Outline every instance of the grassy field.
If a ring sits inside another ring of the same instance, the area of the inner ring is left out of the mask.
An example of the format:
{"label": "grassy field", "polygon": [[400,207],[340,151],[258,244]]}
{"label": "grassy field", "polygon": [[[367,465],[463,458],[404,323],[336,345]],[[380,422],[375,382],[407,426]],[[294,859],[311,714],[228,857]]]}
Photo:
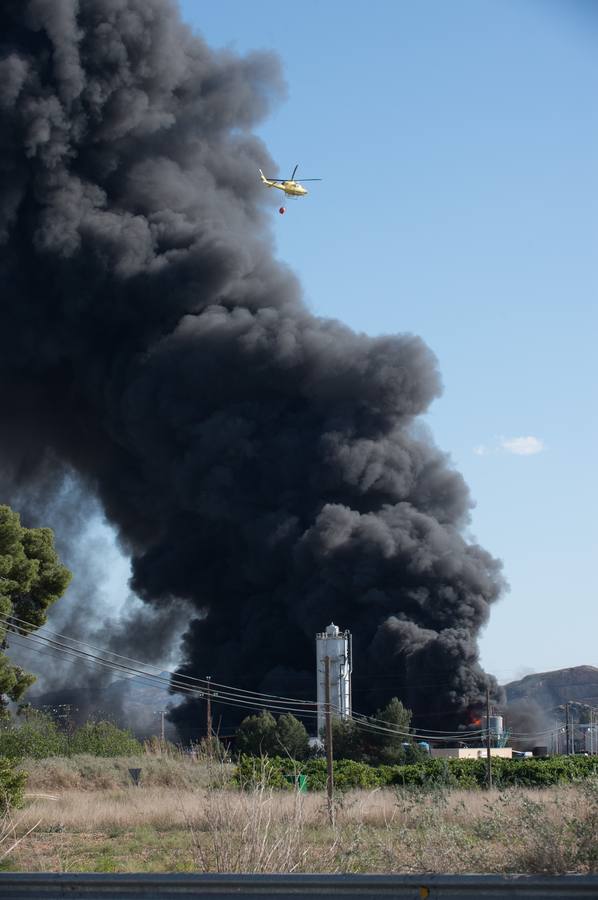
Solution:
{"label": "grassy field", "polygon": [[[318,793],[271,792],[265,788],[243,793],[223,786],[229,771],[181,758],[147,756],[135,759],[98,759],[91,756],[26,762],[29,777],[25,806],[4,823],[4,839],[0,853],[22,838],[2,862],[3,869],[26,871],[168,872],[181,871],[226,872],[453,872],[598,872],[598,782],[540,790],[421,792],[385,789],[348,792],[337,799],[335,828],[328,826],[325,795]],[[141,786],[131,785],[128,768],[142,768]]]}

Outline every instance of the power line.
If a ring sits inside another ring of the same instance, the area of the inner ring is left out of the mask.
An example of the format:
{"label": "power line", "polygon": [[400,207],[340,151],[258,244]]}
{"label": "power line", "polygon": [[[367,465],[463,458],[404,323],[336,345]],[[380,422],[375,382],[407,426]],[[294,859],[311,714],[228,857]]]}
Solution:
{"label": "power line", "polygon": [[[459,738],[463,735],[472,736],[485,733],[485,729],[456,731],[440,731],[428,729],[428,736],[435,735],[435,739],[439,741],[449,739],[449,737],[454,737]],[[372,723],[376,723],[393,727],[394,733],[401,733],[396,730],[395,723],[362,714],[357,713],[352,717],[357,721],[366,721]],[[416,730],[409,730],[408,735],[413,736]]]}
{"label": "power line", "polygon": [[[178,679],[201,685],[205,688],[208,684],[208,680],[166,670],[156,665],[125,656],[109,649],[95,646],[75,638],[52,630],[44,626],[45,630],[42,635],[36,631],[35,636],[44,637],[48,633],[99,653],[105,653],[134,664],[154,669],[161,673],[165,671],[170,675]],[[216,682],[210,681],[213,686],[221,687],[225,690],[232,690],[236,693],[284,701],[289,701],[295,704],[303,704],[310,705],[312,701],[306,701],[296,698],[287,697],[243,689]],[[29,636],[33,632],[25,630],[39,627],[26,620],[11,615],[6,617],[0,617],[0,622],[26,632]]]}
{"label": "power line", "polygon": [[[182,683],[178,674],[138,660],[98,648],[55,632],[50,632],[61,637],[63,641],[54,640],[45,634],[12,630],[10,634],[20,636],[38,642],[42,642],[62,650],[77,658],[87,658],[98,661],[106,667],[127,673],[131,676],[141,676],[158,681],[167,686],[175,686],[178,690],[192,692],[204,696],[208,683],[207,679],[197,679],[185,676],[189,680],[197,683],[199,687]],[[224,690],[219,692],[219,696],[230,696],[242,701],[255,700],[270,704],[273,708],[286,706],[290,703],[307,707],[313,707],[314,703],[296,698],[282,698],[276,699],[276,695],[265,694],[249,691],[222,684]],[[89,647],[100,652],[105,652],[136,663],[136,667],[98,656],[94,653],[65,644],[64,640],[77,643],[84,647]],[[158,675],[142,670],[140,665],[159,670]],[[0,621],[12,628],[16,627],[0,616]],[[219,683],[209,682],[215,686]],[[169,677],[164,677],[165,672]]]}
{"label": "power line", "polygon": [[[207,679],[196,678],[161,669],[155,665],[134,659],[104,648],[100,648],[47,628],[46,633],[27,631],[36,625],[14,616],[0,618],[0,622],[10,630],[11,639],[21,639],[17,645],[33,650],[60,653],[73,659],[102,667],[120,675],[120,680],[143,682],[157,688],[202,698],[206,695]],[[279,713],[288,712],[311,718],[316,717],[315,702],[246,690],[214,682],[209,683],[222,689],[213,694],[215,700],[224,705],[253,710],[266,708]],[[427,739],[434,742],[453,740],[467,742],[486,733],[486,729],[454,731],[427,729],[412,729],[405,731],[398,729],[394,723],[357,713],[350,718],[359,728],[412,738]],[[512,737],[537,737],[553,733],[554,729],[542,731],[520,732],[509,732]],[[106,659],[96,653],[105,653],[117,659]],[[160,674],[145,671],[141,666],[157,670]],[[64,640],[54,640],[47,634],[52,634]],[[125,663],[136,663],[135,667]],[[32,641],[36,646],[28,646]]]}
{"label": "power line", "polygon": [[[45,632],[59,636],[63,641],[56,641],[43,633],[27,631],[24,629],[34,627],[31,622],[12,616],[7,618],[0,617],[0,621],[9,627],[12,635],[24,636],[35,643],[50,647],[57,651],[64,652],[72,658],[86,660],[113,671],[125,673],[127,677],[142,678],[150,683],[158,683],[162,687],[175,688],[177,692],[203,697],[208,684],[207,680],[183,676],[189,681],[201,685],[201,689],[181,683],[177,674],[109,650],[101,648],[49,629]],[[266,707],[274,711],[295,713],[310,717],[316,714],[310,712],[316,704],[312,701],[306,701],[295,698],[286,698],[274,699],[278,696],[248,691],[219,683],[210,682],[225,689],[218,694],[218,702],[253,709]],[[437,733],[426,733],[418,736],[438,740],[441,733],[446,740],[450,734],[459,740],[463,734],[446,731]],[[169,674],[168,678],[145,671],[136,666],[145,666]],[[118,657],[117,660],[107,660],[81,647]],[[138,664],[134,667],[118,662],[118,658]],[[404,732],[404,736],[411,736],[421,729],[414,729],[410,732]],[[62,642],[68,641],[80,647],[72,647]],[[396,728],[392,728],[392,733],[399,733]],[[394,723],[385,723],[392,727]]]}
{"label": "power line", "polygon": [[[77,649],[38,634],[31,633],[24,635],[18,632],[12,632],[20,646],[28,647],[28,642],[33,641],[35,646],[28,648],[41,652],[66,653],[69,657],[90,664],[99,666],[120,674],[121,678],[130,681],[133,673],[138,681],[142,680],[154,686],[158,686],[163,689],[171,684],[165,678],[117,664]],[[288,706],[284,707],[262,702],[249,702],[248,698],[239,699],[232,695],[219,692],[217,696],[217,702],[228,706],[252,710],[268,708],[274,712],[286,712],[297,713],[307,718],[316,718],[315,703],[311,704],[312,710],[300,709]],[[356,726],[362,730],[377,733],[386,733],[400,736],[438,741],[440,736],[429,734],[416,734],[393,727],[385,728],[372,722],[368,722],[366,718],[354,718]],[[205,691],[186,685],[179,685],[175,682],[176,689],[193,696],[205,697]],[[455,733],[452,737],[463,741],[467,736]],[[474,739],[470,732],[466,738]],[[448,734],[444,739],[449,739]]]}
{"label": "power line", "polygon": [[[36,634],[22,635],[14,632],[12,637],[17,637],[19,646],[27,648],[29,640],[38,646],[29,648],[65,654],[70,658],[96,665],[111,671],[124,674],[128,680],[134,677],[147,683],[165,689],[176,688],[177,692],[188,694],[202,699],[207,692],[203,689],[183,684],[173,679],[169,679],[106,660],[92,654]],[[312,710],[316,703],[310,702],[300,708],[261,698],[239,697],[234,693],[220,692],[212,692],[212,697],[222,704],[253,710],[266,708],[279,713],[289,712],[308,717],[317,715]]]}

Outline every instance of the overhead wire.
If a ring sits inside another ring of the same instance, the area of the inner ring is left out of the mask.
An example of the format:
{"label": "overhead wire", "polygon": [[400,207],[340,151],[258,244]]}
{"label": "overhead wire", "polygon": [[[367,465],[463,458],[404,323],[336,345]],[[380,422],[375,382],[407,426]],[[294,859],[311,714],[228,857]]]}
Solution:
{"label": "overhead wire", "polygon": [[[464,728],[463,731],[454,730],[450,731],[445,730],[425,729],[428,735],[435,735],[437,740],[441,740],[448,739],[444,736],[458,736],[462,734],[472,735],[485,733],[486,729],[474,729]],[[353,713],[357,718],[366,719],[370,722],[378,723],[389,726],[394,727],[396,723],[359,713]],[[412,729],[410,732],[412,735],[421,729]]]}
{"label": "overhead wire", "polygon": [[[25,636],[13,631],[12,635],[23,641],[19,646],[27,646],[27,641],[33,639],[35,647],[29,649],[46,650],[57,652],[65,652],[72,658],[98,665],[120,674],[123,678],[123,668],[112,664],[108,661],[73,649],[37,634],[29,634]],[[248,709],[268,708],[275,712],[288,712],[297,713],[305,717],[316,718],[317,714],[313,709],[316,704],[312,704],[312,710],[306,710],[288,706],[284,707],[246,702],[227,694],[211,692],[212,700],[224,705]],[[350,718],[360,730],[377,733],[384,733],[413,738],[438,740],[437,736],[429,734],[414,735],[413,732],[401,730],[389,723],[389,728],[382,727],[373,721],[368,721],[367,717],[358,715]],[[135,673],[137,679],[163,690],[170,687],[171,682],[164,678],[140,671]],[[173,685],[185,693],[204,698],[208,691],[175,683]],[[449,735],[457,740],[472,739],[477,733],[456,733]],[[126,679],[131,680],[131,668],[126,666]]]}
{"label": "overhead wire", "polygon": [[[237,705],[246,708],[268,708],[274,711],[295,713],[313,716],[310,712],[317,705],[312,701],[307,701],[296,698],[281,698],[275,695],[247,691],[209,680],[184,676],[187,680],[202,686],[198,689],[191,685],[182,684],[179,675],[149,663],[143,662],[107,649],[98,647],[47,628],[44,633],[29,631],[25,629],[34,627],[32,623],[15,616],[0,618],[0,622],[10,627],[12,636],[22,634],[37,643],[42,642],[75,658],[84,658],[95,661],[106,668],[126,673],[128,677],[142,677],[146,680],[151,679],[162,687],[175,688],[178,692],[189,693],[203,697],[208,689],[214,699],[216,694],[213,688],[218,687],[218,702],[224,703],[226,697],[227,705]],[[392,733],[436,740],[462,737],[462,732],[455,732],[418,729],[414,729],[409,732],[399,732],[391,722],[377,721],[389,726]],[[79,647],[85,648],[110,655],[129,662],[136,663],[135,667],[113,660],[107,660]],[[160,673],[167,672],[169,678],[144,671],[139,666],[157,669]],[[59,642],[47,635],[52,634],[64,640]],[[370,726],[361,716],[360,721],[362,725]],[[63,641],[80,645],[72,648]]]}
{"label": "overhead wire", "polygon": [[[266,703],[232,699],[229,695],[214,692],[210,692],[212,701],[224,705],[249,710],[267,709],[277,713],[289,712],[309,718],[316,718],[316,713],[310,710],[288,707],[270,706]],[[126,682],[133,683],[143,681],[153,687],[157,687],[163,690],[170,686],[170,682],[160,679],[150,673],[140,672],[135,678],[135,682],[130,674],[126,676]],[[75,654],[72,658],[88,663],[99,665],[111,671],[122,672],[122,670],[111,665],[104,660],[95,659],[89,656],[80,656]],[[26,642],[18,645],[39,652],[68,652],[51,644],[43,643],[34,647],[27,647],[26,641],[32,637],[22,639]],[[175,685],[177,692],[183,693],[202,698],[207,697],[208,691],[184,685]],[[16,638],[22,638],[19,634]],[[156,685],[156,680],[160,682]]]}
{"label": "overhead wire", "polygon": [[[67,653],[70,658],[100,666],[121,675],[119,680],[131,682],[134,674],[136,684],[140,681],[163,690],[174,686],[178,692],[184,693],[203,698],[208,694],[207,690],[177,683],[141,670],[135,672],[128,666],[124,675],[122,666],[112,664],[108,661],[63,645],[35,634],[24,635],[18,632],[11,632],[13,640],[16,636],[19,646],[39,652],[54,652]],[[383,722],[359,714],[347,717],[359,730],[371,733],[390,734],[402,737],[433,742],[457,741],[462,743],[479,742],[486,733],[486,728],[475,731],[447,732],[442,736],[436,733],[417,733],[400,729],[388,722],[389,728],[376,723]],[[317,718],[313,702],[311,710],[277,706],[262,702],[252,701],[247,698],[239,699],[234,696],[221,692],[210,692],[213,702],[232,707],[250,710],[267,709],[277,713],[288,712],[295,713],[305,718]],[[550,729],[544,732],[508,732],[513,737],[536,737],[554,733],[555,729]],[[27,644],[32,638],[36,646],[31,647]]]}
{"label": "overhead wire", "polygon": [[[298,698],[294,698],[243,689],[217,682],[209,678],[202,678],[171,672],[151,663],[147,663],[121,654],[115,651],[105,648],[101,648],[80,640],[53,630],[44,625],[44,634],[50,634],[100,653],[105,653],[139,666],[155,669],[160,673],[167,671],[169,675],[178,679],[202,685],[206,688],[221,687],[226,690],[233,690],[235,693],[258,697],[270,698],[274,700],[288,701],[297,704],[311,705],[313,701],[305,701]],[[17,623],[16,628],[23,626],[23,630],[38,627],[32,623],[18,617],[11,615],[4,618],[0,615],[0,623],[9,624]],[[28,635],[34,633],[39,636],[39,632],[26,631]]]}
{"label": "overhead wire", "polygon": [[[129,681],[134,678],[161,689],[203,697],[209,692],[213,700],[224,705],[248,709],[260,709],[267,708],[275,712],[291,712],[305,717],[316,718],[316,702],[247,690],[207,679],[203,679],[172,672],[159,667],[80,640],[47,628],[42,633],[29,630],[37,627],[32,623],[15,616],[0,617],[0,622],[10,630],[12,640],[20,637],[19,646],[65,654],[71,658],[97,665],[120,674],[122,679]],[[405,731],[398,729],[395,723],[354,712],[350,718],[356,726],[371,732],[388,733],[406,737],[438,742],[451,740],[465,742],[481,737],[487,733],[487,729],[465,729],[458,731],[430,729],[412,729]],[[538,737],[555,733],[554,728],[541,731],[521,732],[508,731],[512,738]],[[112,660],[96,655],[103,653],[116,658]],[[149,673],[141,667],[157,670],[160,674]],[[63,640],[51,639],[50,633]],[[32,641],[37,647],[27,646]],[[136,663],[132,667],[125,663]]]}
{"label": "overhead wire", "polygon": [[[203,698],[208,694],[206,689],[186,685],[140,670],[136,670],[131,667],[118,664],[36,633],[24,633],[14,630],[11,634],[11,640],[16,638],[19,646],[34,650],[67,654],[70,658],[102,667],[116,673],[130,681],[133,675],[139,680],[163,690],[174,686],[179,692]],[[277,713],[288,712],[300,715],[305,718],[317,718],[316,704],[311,702],[311,709],[297,707],[236,697],[234,694],[210,691],[212,701],[228,706],[252,710],[265,708]],[[390,728],[385,728],[363,716],[351,717],[359,729],[376,733],[386,733],[413,739],[417,738],[439,741],[438,735],[426,734],[416,734],[396,728],[389,722]],[[448,733],[444,739],[451,737],[457,740],[464,740],[464,733]],[[470,741],[477,733],[468,733],[467,737]],[[34,647],[28,647],[29,641],[33,641]]]}
{"label": "overhead wire", "polygon": [[206,682],[206,687],[197,687],[179,682],[172,672],[172,678],[168,678],[108,660],[78,648],[71,647],[64,643],[39,634],[29,633],[25,635],[19,632],[11,632],[11,642],[16,636],[19,646],[26,647],[30,641],[40,648],[49,649],[66,655],[70,658],[88,662],[118,673],[124,674],[129,680],[133,677],[164,689],[175,688],[177,692],[203,697],[209,692],[211,697],[218,702],[250,709],[268,708],[276,712],[291,712],[301,715],[310,715],[316,703],[301,701],[304,705],[300,707],[262,697],[255,698],[237,695],[234,691],[213,691],[211,682]]}

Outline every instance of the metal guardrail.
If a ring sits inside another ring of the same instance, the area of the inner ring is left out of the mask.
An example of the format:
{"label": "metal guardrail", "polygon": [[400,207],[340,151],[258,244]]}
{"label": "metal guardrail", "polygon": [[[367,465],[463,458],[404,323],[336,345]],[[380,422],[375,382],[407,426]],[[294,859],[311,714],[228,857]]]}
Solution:
{"label": "metal guardrail", "polygon": [[189,897],[195,900],[218,897],[222,900],[256,897],[274,900],[291,897],[295,900],[332,897],[336,900],[371,900],[388,897],[394,900],[462,900],[466,898],[473,900],[530,900],[568,900],[572,898],[598,898],[598,875],[531,876],[525,875],[446,875],[414,876],[388,875],[279,875],[171,874],[52,874],[0,873],[0,900],[66,900],[95,900],[101,898],[120,900],[137,897],[165,900]]}

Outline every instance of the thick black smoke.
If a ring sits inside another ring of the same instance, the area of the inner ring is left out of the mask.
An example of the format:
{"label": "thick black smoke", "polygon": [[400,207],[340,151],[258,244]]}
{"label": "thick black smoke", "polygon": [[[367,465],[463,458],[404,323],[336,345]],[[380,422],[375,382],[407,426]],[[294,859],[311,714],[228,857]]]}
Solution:
{"label": "thick black smoke", "polygon": [[[210,49],[181,23],[176,6],[164,0],[3,0],[0,17],[0,274],[2,290],[0,408],[3,459],[27,485],[49,476],[48,458],[75,469],[89,492],[97,496],[133,559],[133,589],[152,607],[165,611],[184,600],[189,610],[182,671],[242,686],[313,697],[314,634],[332,620],[354,632],[356,706],[365,709],[396,693],[431,727],[441,727],[480,701],[487,678],[478,664],[477,635],[502,587],[500,565],[486,551],[462,538],[471,502],[462,478],[414,422],[441,390],[435,359],[421,340],[411,335],[371,338],[307,313],[296,280],[274,257],[256,169],[271,167],[265,147],[250,132],[284,90],[277,59],[262,53],[243,58]],[[131,631],[129,653],[143,657],[145,637]],[[197,713],[187,704],[176,715],[182,729]]]}

